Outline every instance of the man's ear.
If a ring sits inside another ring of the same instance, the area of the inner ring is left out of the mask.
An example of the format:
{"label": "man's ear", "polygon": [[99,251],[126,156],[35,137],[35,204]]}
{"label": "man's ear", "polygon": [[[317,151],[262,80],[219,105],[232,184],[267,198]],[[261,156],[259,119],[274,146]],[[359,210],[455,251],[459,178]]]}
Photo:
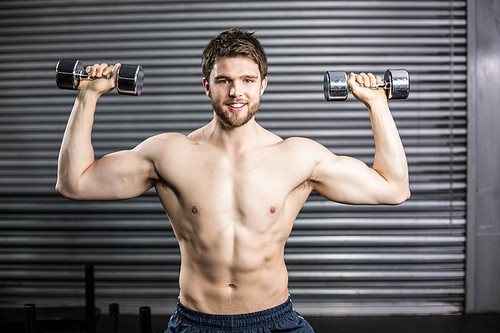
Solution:
{"label": "man's ear", "polygon": [[264,92],[267,86],[268,80],[267,81],[267,76],[265,77],[264,78],[261,83],[260,96],[261,94],[261,97]]}
{"label": "man's ear", "polygon": [[203,81],[203,85],[205,92],[207,96],[207,97],[211,98],[210,94],[209,83],[208,81],[204,76]]}

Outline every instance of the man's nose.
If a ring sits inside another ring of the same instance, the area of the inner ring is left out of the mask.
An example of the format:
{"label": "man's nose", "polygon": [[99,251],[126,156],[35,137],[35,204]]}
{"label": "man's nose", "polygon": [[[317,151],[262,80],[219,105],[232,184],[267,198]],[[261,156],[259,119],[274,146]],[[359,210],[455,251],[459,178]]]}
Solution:
{"label": "man's nose", "polygon": [[237,82],[233,82],[229,93],[231,97],[234,97],[241,96],[243,92],[243,87]]}

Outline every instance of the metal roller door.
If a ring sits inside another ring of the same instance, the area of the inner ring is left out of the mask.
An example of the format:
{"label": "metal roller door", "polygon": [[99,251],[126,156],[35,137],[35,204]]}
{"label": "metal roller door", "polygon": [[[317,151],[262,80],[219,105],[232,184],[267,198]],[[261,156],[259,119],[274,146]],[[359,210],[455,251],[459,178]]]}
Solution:
{"label": "metal roller door", "polygon": [[83,299],[83,263],[95,263],[97,304],[105,311],[109,302],[119,302],[122,313],[137,313],[138,306],[149,305],[155,314],[172,312],[178,293],[179,250],[169,223],[153,190],[134,200],[115,202],[74,202],[60,197],[54,190],[58,149],[75,94],[55,88],[54,66],[61,57],[81,59],[85,65],[97,62],[142,64],[146,74],[142,97],[121,96],[114,92],[102,98],[98,105],[93,135],[96,156],[133,147],[151,135],[171,131],[187,133],[211,120],[211,104],[203,93],[200,54],[212,35],[235,25],[255,32],[269,56],[269,85],[263,98],[257,121],[282,137],[307,136],[320,142],[336,153],[356,157],[371,165],[374,147],[367,110],[351,97],[344,103],[326,103],[322,94],[322,80],[325,70],[370,71],[381,74],[388,68],[405,68],[411,73],[411,92],[408,100],[389,102],[409,158],[412,199],[399,206],[354,206],[335,204],[313,194],[299,214],[285,251],[290,278],[290,289],[296,308],[304,314],[390,314],[455,313],[463,310],[464,282],[466,123],[466,1],[239,1],[217,2],[191,1],[52,1],[1,2],[0,10],[0,307],[35,303],[40,306],[79,304]]}

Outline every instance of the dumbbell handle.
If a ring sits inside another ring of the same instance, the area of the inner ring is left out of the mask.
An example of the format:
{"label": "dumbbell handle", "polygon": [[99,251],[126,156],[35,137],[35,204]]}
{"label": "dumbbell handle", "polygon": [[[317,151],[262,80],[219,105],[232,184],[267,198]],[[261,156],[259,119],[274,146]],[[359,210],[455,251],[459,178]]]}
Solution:
{"label": "dumbbell handle", "polygon": [[390,89],[390,83],[386,82],[381,82],[383,83],[378,84],[373,87],[372,86],[368,87],[366,87],[362,84],[358,84],[358,86],[367,88],[376,90],[380,88],[383,89]]}
{"label": "dumbbell handle", "polygon": [[[390,82],[382,81],[381,83],[376,85],[373,87],[371,86],[367,87],[362,84],[359,84],[358,82],[358,86],[361,87],[377,90],[378,89],[390,89]],[[346,76],[347,78],[347,74],[345,74]],[[349,90],[351,90],[350,87]],[[345,73],[344,71],[343,73]]]}
{"label": "dumbbell handle", "polygon": [[91,76],[91,74],[84,71],[83,72],[77,71],[79,72],[75,72],[75,76],[79,77],[81,79],[95,80],[96,79],[110,79],[112,76],[113,75],[109,74],[105,76],[99,77]]}

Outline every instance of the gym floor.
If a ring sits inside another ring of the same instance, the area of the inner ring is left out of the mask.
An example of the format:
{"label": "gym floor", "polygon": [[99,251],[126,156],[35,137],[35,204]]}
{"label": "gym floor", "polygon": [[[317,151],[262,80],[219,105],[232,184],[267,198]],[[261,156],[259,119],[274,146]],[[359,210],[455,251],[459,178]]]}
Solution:
{"label": "gym floor", "polygon": [[[308,322],[312,325],[316,333],[500,333],[500,313],[494,313],[492,314],[484,314],[457,316],[413,316],[395,317],[391,316],[381,317],[307,317]],[[139,320],[138,316],[120,316],[120,323],[121,333],[135,333],[139,332]],[[152,318],[153,333],[163,333],[166,327],[169,318],[157,316]],[[109,322],[107,316],[103,316],[98,322],[97,333],[105,333],[109,332]]]}

